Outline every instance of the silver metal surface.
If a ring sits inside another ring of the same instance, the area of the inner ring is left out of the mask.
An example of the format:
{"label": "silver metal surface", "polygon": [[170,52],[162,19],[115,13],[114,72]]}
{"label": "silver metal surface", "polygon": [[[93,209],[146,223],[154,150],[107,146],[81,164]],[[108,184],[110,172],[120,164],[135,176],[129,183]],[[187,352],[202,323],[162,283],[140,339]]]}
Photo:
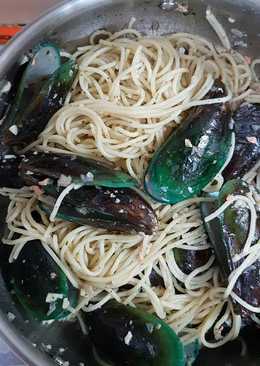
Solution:
{"label": "silver metal surface", "polygon": [[[260,56],[259,42],[260,27],[260,0],[193,0],[188,1],[190,12],[187,16],[177,11],[175,6],[171,11],[170,1],[164,1],[167,11],[162,10],[162,1],[158,0],[70,0],[55,8],[28,27],[9,44],[0,55],[0,79],[12,79],[13,71],[15,66],[24,53],[28,50],[37,42],[48,39],[56,42],[69,50],[75,49],[76,45],[81,45],[86,43],[90,34],[94,31],[100,29],[118,30],[126,25],[132,16],[136,18],[136,25],[137,29],[147,34],[155,36],[172,32],[187,32],[196,33],[218,43],[217,37],[205,20],[206,7],[210,6],[215,14],[226,28],[234,47],[249,56]],[[84,361],[84,350],[77,348],[77,337],[71,337],[69,328],[61,325],[59,329],[56,325],[49,328],[26,322],[22,316],[13,304],[3,282],[0,277],[0,289],[1,293],[0,304],[0,328],[6,339],[17,351],[29,365],[42,366],[54,365],[51,359],[40,353],[31,346],[30,342],[34,342],[39,344],[48,343],[58,348],[57,341],[67,343],[70,350],[67,356],[70,366],[75,366]],[[0,200],[1,212],[0,224],[4,227],[4,220],[6,203]],[[6,314],[11,311],[17,316],[15,320],[11,325],[6,318]],[[243,32],[242,39],[238,39],[233,29],[238,29]],[[229,21],[230,16],[235,20],[235,24]],[[61,363],[60,357],[52,353]]]}
{"label": "silver metal surface", "polygon": [[174,9],[174,8],[176,4],[176,0],[161,0],[160,6],[162,10],[169,10]]}

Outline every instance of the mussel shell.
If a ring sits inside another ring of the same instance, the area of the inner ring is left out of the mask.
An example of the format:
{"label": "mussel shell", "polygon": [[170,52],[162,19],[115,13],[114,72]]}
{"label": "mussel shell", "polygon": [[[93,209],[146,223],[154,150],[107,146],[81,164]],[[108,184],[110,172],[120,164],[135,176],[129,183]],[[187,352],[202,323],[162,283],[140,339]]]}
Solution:
{"label": "mussel shell", "polygon": [[218,366],[222,365],[237,366],[258,366],[260,358],[259,341],[260,333],[260,329],[254,326],[250,326],[242,329],[238,338],[228,343],[221,347],[211,349],[204,347],[202,348],[196,361],[193,366]]}
{"label": "mussel shell", "polygon": [[[134,191],[129,189],[116,189],[89,187],[82,187],[76,190],[72,190],[64,199],[58,213],[57,218],[83,225],[87,225],[119,231],[144,233],[151,236],[157,227],[157,218],[151,206],[138,194]],[[46,193],[56,199],[62,191],[60,189],[50,185],[42,187]],[[52,211],[53,206],[42,205],[42,208],[49,213]]]}
{"label": "mussel shell", "polygon": [[[231,256],[226,244],[223,240],[221,223],[218,217],[208,222],[204,221],[204,225],[215,253],[218,262],[221,267],[224,281],[227,283],[228,278],[230,273],[230,268]],[[214,201],[203,201],[201,204],[201,213],[203,218],[205,218],[217,210],[218,206],[218,196],[215,192],[214,194],[208,194]]]}
{"label": "mussel shell", "polygon": [[[71,191],[64,199],[58,213],[57,217],[64,220],[74,222],[83,225],[88,225],[115,230],[141,232],[151,235],[157,227],[157,221],[155,213],[151,207],[141,195],[130,189],[139,186],[137,182],[127,174],[119,170],[115,170],[113,166],[109,165],[90,159],[67,155],[59,155],[39,153],[37,152],[23,159],[20,166],[20,175],[26,185],[39,185],[49,195],[55,199],[57,199],[64,188],[72,183],[76,185],[78,189]],[[49,205],[43,204],[42,207],[47,213],[51,213],[54,203],[53,201]],[[62,181],[65,179],[65,187]]]}
{"label": "mussel shell", "polygon": [[24,109],[27,109],[29,104],[40,94],[43,84],[58,70],[61,65],[60,51],[54,44],[48,43],[42,43],[33,48],[32,55],[29,63],[25,64],[25,69],[23,75],[19,84],[17,92],[10,115],[10,120],[15,119],[18,113],[22,113]]}
{"label": "mussel shell", "polygon": [[200,267],[204,266],[209,260],[212,254],[211,250],[210,249],[204,250],[186,250],[178,248],[173,249],[174,253],[175,260],[178,266],[181,270],[181,271],[187,275],[191,274],[192,272]]}
{"label": "mussel shell", "polygon": [[[55,71],[59,68],[61,64],[60,53],[59,49],[54,45],[50,43],[42,43],[33,49],[31,59],[28,63],[24,63],[20,68],[16,80],[12,83],[13,87],[12,89],[13,101],[9,112],[4,119],[1,134],[1,138],[8,146],[7,141],[9,133],[9,128],[13,125],[17,125],[17,123],[26,110],[30,109],[32,102],[37,98],[41,91],[42,86],[47,79],[53,75]],[[36,124],[35,129],[39,128]]]}
{"label": "mussel shell", "polygon": [[41,87],[41,83],[49,78],[61,65],[61,59],[60,50],[55,44],[48,42],[43,42],[34,47],[32,51],[32,57],[28,66],[27,67],[23,77],[22,83],[20,86],[20,92],[24,94],[25,90],[28,95],[33,92],[33,96],[37,91],[40,92]]}
{"label": "mussel shell", "polygon": [[11,104],[16,96],[22,80],[24,74],[27,67],[28,63],[24,63],[21,65],[15,65],[13,69],[12,70],[12,74],[9,74],[7,78],[5,79],[0,80],[0,120],[2,124],[7,113],[11,106]]}
{"label": "mussel shell", "polygon": [[234,113],[233,118],[235,123],[235,127],[236,141],[235,150],[232,159],[224,171],[223,175],[226,180],[243,177],[248,171],[256,165],[260,158],[260,105],[256,104],[251,104],[245,103]]}
{"label": "mussel shell", "polygon": [[[63,308],[63,303],[64,299],[68,299],[71,307],[77,306],[78,292],[69,282],[65,274],[58,266],[39,241],[33,241],[26,244],[15,261],[5,266],[3,273],[5,280],[14,296],[22,306],[29,318],[35,319],[40,321],[64,319],[70,314],[67,310]],[[49,303],[46,302],[48,294],[59,294],[61,298],[58,298]]]}
{"label": "mussel shell", "polygon": [[[26,92],[26,98],[23,98],[23,92],[17,99],[4,124],[4,141],[6,145],[18,147],[20,149],[26,146],[36,140],[38,136],[43,130],[53,115],[63,106],[66,97],[72,85],[76,72],[76,65],[74,60],[70,60],[61,66],[46,80],[42,83],[39,91],[35,95],[35,90],[29,88],[31,95],[30,101],[26,100],[30,92]],[[10,129],[11,126],[16,126],[17,130],[17,133],[13,133]]]}
{"label": "mussel shell", "polygon": [[61,175],[71,179],[71,183],[81,184],[88,186],[94,186],[114,188],[130,188],[135,187],[139,184],[134,179],[127,174],[119,170],[115,170],[114,165],[87,158],[83,158],[73,155],[67,155],[63,154],[57,155],[36,152],[23,160],[20,167],[20,173],[27,185],[36,185],[48,178],[52,179],[55,185],[58,185]]}
{"label": "mussel shell", "polygon": [[6,154],[2,159],[2,161],[0,158],[0,187],[15,188],[22,188],[24,185],[23,180],[19,175],[19,166],[21,161],[21,157],[13,155],[13,154],[10,155]]}
{"label": "mussel shell", "polygon": [[183,347],[179,339],[172,329],[161,320],[150,314],[138,308],[134,308],[120,304],[114,301],[110,301],[100,309],[86,315],[86,321],[89,326],[89,334],[91,339],[100,358],[106,362],[111,363],[117,366],[176,366],[184,366],[184,352]]}
{"label": "mussel shell", "polygon": [[[232,256],[240,254],[243,248],[246,241],[248,235],[249,229],[250,212],[247,205],[243,204],[234,203],[226,209],[221,217],[221,222],[223,229],[223,234],[225,243],[226,242]],[[219,194],[219,206],[225,203],[228,196],[233,195],[240,195],[245,196],[250,193],[250,188],[248,184],[242,180],[237,179],[229,181],[223,186]],[[232,268],[232,264],[230,267]]]}
{"label": "mussel shell", "polygon": [[[214,105],[205,105],[192,110],[189,118],[176,128],[167,140],[155,154],[149,165],[145,178],[145,187],[148,193],[156,200],[165,203],[173,204],[200,194],[203,189],[211,182],[221,170],[226,162],[232,147],[232,136],[231,109],[227,106],[216,104]],[[223,84],[218,84],[214,86],[212,93],[207,97],[223,97],[225,94],[225,89]]]}
{"label": "mussel shell", "polygon": [[[252,265],[245,270],[236,283],[234,288],[234,292],[241,298],[249,304],[255,307],[260,307],[260,262],[258,261]],[[252,323],[251,317],[252,313],[247,309],[240,305],[236,304],[235,311],[243,316],[243,320],[244,318],[248,324]]]}
{"label": "mussel shell", "polygon": [[149,277],[149,280],[152,287],[160,287],[165,288],[165,285],[164,280],[153,268]]}
{"label": "mussel shell", "polygon": [[0,80],[0,159],[4,159],[5,156],[13,153],[12,149],[7,145],[5,143],[3,137],[3,129],[2,125],[5,124],[5,121],[12,107],[13,100],[14,100],[18,92],[18,89],[25,71],[27,64],[25,63],[19,66],[14,66],[12,70],[12,74],[5,80]]}
{"label": "mussel shell", "polygon": [[[241,254],[248,236],[250,224],[250,211],[247,205],[239,202],[234,202],[217,218],[206,224],[206,228],[212,243],[217,259],[222,270],[223,277],[227,285],[230,273],[237,268],[243,263],[243,259],[235,262],[235,255]],[[260,262],[258,261],[246,269],[237,280],[233,290],[238,296],[251,305],[256,307],[260,306]],[[249,194],[250,190],[250,186],[242,180],[237,179],[229,181],[223,186],[219,194],[218,200],[211,204],[207,203],[202,203],[202,213],[204,218],[213,212],[223,204],[230,195],[241,195],[245,196]],[[243,316],[245,319],[250,316],[250,312],[236,303],[235,311]],[[259,231],[256,230],[255,242],[259,239]]]}

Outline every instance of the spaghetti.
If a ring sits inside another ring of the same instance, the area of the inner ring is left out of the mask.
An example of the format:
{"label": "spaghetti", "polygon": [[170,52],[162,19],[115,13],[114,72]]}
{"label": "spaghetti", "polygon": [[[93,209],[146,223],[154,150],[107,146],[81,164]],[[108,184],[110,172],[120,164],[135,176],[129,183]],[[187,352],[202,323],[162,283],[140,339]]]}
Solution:
{"label": "spaghetti", "polygon": [[[51,120],[39,139],[24,151],[34,149],[45,152],[68,153],[111,161],[141,182],[149,160],[174,127],[181,123],[186,111],[195,106],[236,101],[251,96],[250,84],[256,81],[254,73],[242,55],[231,49],[227,36],[223,37],[223,48],[217,50],[212,43],[198,36],[185,33],[178,33],[159,38],[146,38],[131,28],[113,34],[101,30],[91,36],[89,45],[79,48],[73,56],[77,59],[79,71],[65,105]],[[9,234],[3,242],[14,247],[10,259],[15,260],[26,243],[36,239],[40,240],[48,252],[64,271],[73,285],[79,288],[81,296],[78,306],[72,312],[73,316],[81,310],[88,312],[95,310],[111,299],[135,306],[140,306],[156,314],[172,326],[186,344],[198,339],[206,346],[212,348],[217,347],[238,336],[242,320],[234,311],[230,295],[240,302],[232,291],[236,279],[244,269],[239,267],[232,277],[228,290],[224,287],[212,254],[207,262],[188,275],[182,272],[176,262],[174,249],[204,251],[210,248],[198,205],[209,198],[196,198],[171,206],[152,203],[159,220],[159,230],[151,237],[140,235],[114,234],[103,229],[81,226],[55,219],[60,203],[67,192],[78,187],[70,185],[62,192],[50,218],[39,208],[38,201],[46,201],[46,196],[39,196],[30,189],[16,190],[5,189],[1,192],[11,198],[7,218]],[[216,79],[221,79],[228,89],[225,98],[204,99]],[[251,246],[254,222],[251,222],[251,229],[246,248],[250,263],[260,257]],[[258,166],[248,174],[247,179],[259,187],[260,177]],[[224,31],[210,11],[206,16],[217,33],[221,35]],[[153,271],[160,276],[165,286],[151,286],[150,276]],[[229,332],[223,336],[220,331],[225,323],[231,326]],[[207,338],[207,333],[213,327],[215,340],[210,342]],[[215,189],[219,189],[224,180],[218,175]],[[37,222],[32,215],[35,211],[41,216],[41,223]],[[211,185],[207,190],[214,190]]]}

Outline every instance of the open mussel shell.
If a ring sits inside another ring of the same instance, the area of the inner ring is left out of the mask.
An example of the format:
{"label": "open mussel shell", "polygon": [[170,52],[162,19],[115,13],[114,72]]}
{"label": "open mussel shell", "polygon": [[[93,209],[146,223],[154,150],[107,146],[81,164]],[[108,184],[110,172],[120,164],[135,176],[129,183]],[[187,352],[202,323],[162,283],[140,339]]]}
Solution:
{"label": "open mussel shell", "polygon": [[61,66],[61,62],[60,49],[55,45],[51,43],[45,42],[36,46],[32,51],[33,54],[24,74],[22,82],[20,88],[21,97],[24,98],[25,96],[24,92],[28,93],[32,92],[40,91],[41,87],[41,83],[46,80]]}
{"label": "open mussel shell", "polygon": [[42,86],[54,73],[61,65],[60,52],[58,48],[54,45],[49,43],[42,43],[33,49],[30,61],[22,65],[21,69],[23,72],[21,76],[17,78],[13,83],[16,89],[16,92],[13,96],[14,101],[12,103],[8,114],[3,121],[2,133],[5,143],[8,136],[10,126],[17,126],[17,124],[25,112],[40,93]]}
{"label": "open mussel shell", "polygon": [[[147,192],[157,201],[169,204],[174,204],[181,201],[198,195],[217,175],[223,168],[231,152],[233,141],[231,118],[231,112],[227,105],[219,104],[213,104],[211,105],[205,105],[191,110],[188,118],[178,127],[173,132],[167,140],[155,154],[149,165],[145,178],[145,187]],[[222,83],[218,82],[214,86],[207,98],[224,97],[225,93],[225,88]]]}
{"label": "open mussel shell", "polygon": [[22,160],[20,168],[20,174],[27,185],[37,185],[46,179],[51,179],[55,185],[60,186],[66,185],[66,182],[89,186],[95,186],[113,188],[130,188],[137,187],[138,185],[137,181],[122,171],[114,169],[113,165],[103,163],[92,159],[79,157],[72,155],[59,154],[61,155],[40,153],[36,153]]}
{"label": "open mussel shell", "polygon": [[58,155],[38,153],[23,159],[20,168],[20,174],[26,185],[39,185],[44,192],[53,199],[43,203],[41,206],[49,215],[52,212],[55,202],[65,188],[74,183],[74,188],[64,198],[58,212],[57,217],[64,220],[74,222],[83,225],[90,225],[96,227],[107,228],[113,230],[141,232],[146,234],[151,235],[157,227],[157,218],[152,208],[142,196],[131,188],[137,188],[138,184],[131,176],[119,170],[115,170],[112,166],[94,160],[68,155]]}
{"label": "open mussel shell", "polygon": [[[76,190],[72,190],[64,199],[59,209],[57,217],[63,220],[72,222],[83,225],[88,225],[118,231],[144,233],[151,236],[157,227],[157,218],[151,206],[138,194],[134,191],[129,189],[116,189],[89,187],[82,187]],[[52,186],[45,186],[44,189],[47,194],[57,199],[61,191],[56,189]],[[40,206],[50,215],[54,205],[54,201],[49,204],[43,203]]]}
{"label": "open mussel shell", "polygon": [[41,44],[34,49],[33,55],[23,75],[14,101],[11,108],[2,125],[1,140],[7,145],[21,149],[34,141],[45,127],[50,119],[62,106],[75,78],[76,68],[75,61],[71,59],[65,63],[61,65],[60,55],[60,51],[55,45],[48,44]]}
{"label": "open mussel shell", "polygon": [[66,318],[70,313],[67,307],[76,307],[78,300],[78,292],[71,284],[64,273],[44,248],[40,241],[31,241],[26,244],[15,261],[6,265],[3,271],[3,275],[8,286],[15,298],[22,306],[26,314],[29,318],[41,321],[58,320]]}
{"label": "open mussel shell", "polygon": [[183,345],[173,330],[164,322],[153,315],[146,312],[140,309],[120,304],[115,301],[110,301],[101,308],[93,312],[84,314],[88,326],[90,338],[94,347],[94,353],[100,365],[105,363],[112,364],[116,366],[161,366],[184,366],[185,364]]}
{"label": "open mussel shell", "polygon": [[76,65],[74,60],[69,60],[58,69],[55,72],[49,79],[44,82],[40,91],[31,101],[27,108],[19,108],[19,112],[12,121],[12,125],[18,127],[14,134],[14,130],[9,128],[5,137],[6,143],[13,146],[24,147],[34,141],[43,130],[51,118],[63,105],[74,80],[76,73]]}
{"label": "open mussel shell", "polygon": [[226,180],[242,177],[251,169],[256,165],[260,158],[260,105],[256,104],[252,104],[244,103],[233,115],[236,138],[235,150],[232,158],[230,162],[224,171],[223,175]]}

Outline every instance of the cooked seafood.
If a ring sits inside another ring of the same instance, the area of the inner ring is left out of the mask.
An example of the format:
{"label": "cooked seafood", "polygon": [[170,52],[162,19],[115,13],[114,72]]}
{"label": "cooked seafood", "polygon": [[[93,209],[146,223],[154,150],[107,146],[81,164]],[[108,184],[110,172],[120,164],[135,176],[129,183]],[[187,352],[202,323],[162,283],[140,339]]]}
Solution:
{"label": "cooked seafood", "polygon": [[174,331],[168,325],[151,314],[139,309],[117,303],[116,301],[110,301],[101,308],[85,316],[86,321],[89,327],[90,337],[95,347],[97,357],[105,362],[123,366],[132,365],[181,366],[185,366],[183,346]]}
{"label": "cooked seafood", "polygon": [[55,262],[43,247],[41,242],[37,241],[33,241],[27,243],[23,248],[18,257],[13,263],[7,263],[4,267],[3,275],[8,286],[15,299],[22,305],[27,317],[41,321],[58,320],[66,318],[70,313],[69,309],[73,308],[77,305],[79,293],[72,285],[65,274]]}
{"label": "cooked seafood", "polygon": [[[233,147],[232,142],[231,109],[227,106],[217,105],[205,105],[191,111],[189,117],[179,127],[174,130],[172,134],[154,155],[152,160],[148,168],[145,178],[145,187],[148,193],[156,200],[164,203],[173,204],[198,195],[223,169]],[[216,82],[207,98],[219,98],[225,96],[225,88],[223,84]]]}
{"label": "cooked seafood", "polygon": [[244,103],[233,115],[236,140],[235,150],[232,158],[229,164],[224,171],[223,174],[226,180],[243,177],[246,173],[252,169],[260,159],[260,105]]}
{"label": "cooked seafood", "polygon": [[0,166],[0,177],[2,176],[1,184],[10,188],[20,188],[25,185],[37,187],[39,193],[44,193],[49,197],[44,197],[41,203],[42,209],[51,215],[55,207],[55,203],[66,188],[70,189],[61,202],[54,216],[62,219],[80,224],[108,228],[116,230],[142,232],[150,236],[157,228],[157,218],[152,208],[140,194],[132,189],[138,187],[137,182],[124,172],[113,169],[113,167],[91,159],[85,159],[69,155],[57,155],[40,153],[36,152],[23,157],[15,156],[6,157]]}
{"label": "cooked seafood", "polygon": [[60,51],[55,45],[48,44],[41,44],[33,49],[33,55],[22,76],[18,89],[11,106],[2,121],[0,136],[0,144],[3,148],[1,155],[4,160],[6,149],[10,147],[20,149],[35,141],[39,134],[45,127],[50,119],[63,105],[68,92],[70,90],[76,74],[76,65],[74,61],[70,60],[61,65]]}
{"label": "cooked seafood", "polygon": [[[252,215],[251,206],[256,204],[253,198],[250,186],[244,181],[238,179],[229,181],[223,186],[215,203],[211,204],[204,202],[202,205],[202,212],[205,218],[215,209],[219,208],[229,200],[234,199],[234,201],[225,209],[223,213],[210,222],[206,222],[206,227],[210,238],[225,280],[227,286],[232,278],[230,275],[242,265],[249,258],[250,248],[254,249],[254,245],[260,240],[260,215],[254,222]],[[233,290],[236,295],[254,308],[260,308],[260,277],[259,273],[260,267],[260,262],[257,260],[247,266],[236,281]],[[251,317],[251,313],[238,303],[235,310],[245,318]],[[248,241],[251,231],[252,243]]]}

